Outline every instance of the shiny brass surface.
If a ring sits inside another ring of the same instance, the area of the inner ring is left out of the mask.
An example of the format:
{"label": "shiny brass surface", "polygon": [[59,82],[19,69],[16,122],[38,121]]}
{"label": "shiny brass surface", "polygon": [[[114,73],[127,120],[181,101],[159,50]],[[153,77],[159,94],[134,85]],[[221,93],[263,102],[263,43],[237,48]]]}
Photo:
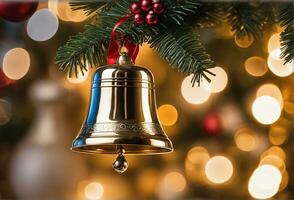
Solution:
{"label": "shiny brass surface", "polygon": [[119,148],[123,148],[125,154],[154,154],[171,152],[173,148],[171,143],[164,132],[158,118],[155,98],[154,79],[152,73],[143,67],[135,66],[123,57],[121,56],[121,61],[118,59],[118,64],[105,66],[97,69],[93,77],[92,83],[90,103],[87,117],[77,137],[74,141],[72,146],[72,150],[86,153],[109,154],[118,154]]}

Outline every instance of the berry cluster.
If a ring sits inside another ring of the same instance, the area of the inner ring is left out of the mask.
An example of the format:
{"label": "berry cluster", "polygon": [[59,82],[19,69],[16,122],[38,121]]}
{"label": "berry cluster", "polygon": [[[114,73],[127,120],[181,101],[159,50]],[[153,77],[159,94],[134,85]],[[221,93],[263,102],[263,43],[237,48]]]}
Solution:
{"label": "berry cluster", "polygon": [[159,0],[140,0],[140,2],[133,2],[131,5],[130,9],[132,13],[134,16],[134,20],[137,25],[141,25],[145,23],[144,22],[149,25],[156,25],[158,22],[158,15],[161,15],[164,11],[164,7],[161,1]]}

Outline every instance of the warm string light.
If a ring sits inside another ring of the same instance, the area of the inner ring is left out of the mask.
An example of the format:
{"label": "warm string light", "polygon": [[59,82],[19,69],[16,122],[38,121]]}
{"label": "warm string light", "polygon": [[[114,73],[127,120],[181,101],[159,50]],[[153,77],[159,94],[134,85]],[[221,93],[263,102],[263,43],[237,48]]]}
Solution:
{"label": "warm string light", "polygon": [[193,75],[193,74],[191,75],[186,77],[183,81],[181,87],[181,91],[184,98],[188,103],[195,104],[201,104],[207,101],[209,98],[211,94],[211,87],[209,83],[205,80],[200,83],[200,86],[197,85],[197,82],[194,87],[192,86],[191,82]]}
{"label": "warm string light", "polygon": [[168,104],[164,104],[158,108],[158,113],[161,123],[165,126],[171,126],[175,124],[178,118],[178,113],[176,108],[172,105]]}
{"label": "warm string light", "polygon": [[277,76],[281,77],[285,77],[291,75],[294,71],[294,62],[290,62],[286,64],[283,63],[286,62],[282,59],[281,58],[281,52],[280,47],[281,49],[280,42],[280,33],[276,33],[272,35],[268,42],[268,51],[269,55],[267,61],[268,66],[271,72]]}
{"label": "warm string light", "polygon": [[2,69],[4,74],[9,78],[13,80],[17,80],[20,79],[26,75],[29,69],[30,65],[30,58],[29,54],[25,49],[21,48],[14,48],[10,50],[4,55],[3,62],[3,67]]}
{"label": "warm string light", "polygon": [[216,75],[210,77],[211,81],[209,84],[210,84],[211,90],[212,93],[216,93],[220,92],[224,90],[228,82],[228,77],[226,72],[223,68],[219,67],[215,67],[209,70]]}
{"label": "warm string light", "polygon": [[238,148],[243,151],[252,151],[256,149],[257,149],[259,143],[257,135],[250,129],[248,128],[242,128],[238,130],[237,131],[234,136],[235,143]]}
{"label": "warm string light", "polygon": [[211,158],[210,158],[206,164],[205,167],[205,173],[208,180],[213,183],[217,184],[221,184],[226,182],[232,177],[234,168],[233,167],[232,163],[227,157],[223,156],[215,156]]}
{"label": "warm string light", "polygon": [[286,128],[281,126],[275,126],[275,125],[271,127],[269,131],[269,141],[274,145],[282,145],[286,140],[288,136],[288,132]]}
{"label": "warm string light", "polygon": [[270,96],[276,99],[279,103],[282,108],[283,106],[283,98],[282,93],[279,88],[279,87],[274,84],[270,83],[266,83],[268,84],[264,84],[259,87],[256,93],[256,97],[265,96]]}
{"label": "warm string light", "polygon": [[97,182],[92,182],[87,185],[86,186],[84,190],[84,194],[87,200],[97,200],[102,198],[104,192],[104,188],[103,188],[102,184],[101,184]]}
{"label": "warm string light", "polygon": [[234,42],[235,40],[236,45],[240,47],[241,48],[247,48],[252,45],[254,41],[254,38],[251,34],[250,36],[238,37],[235,34]]}
{"label": "warm string light", "polygon": [[261,96],[256,98],[252,105],[252,111],[253,115],[257,121],[263,124],[267,125],[272,124],[278,120],[281,114],[281,107],[279,101],[274,98],[270,96]]}
{"label": "warm string light", "polygon": [[257,168],[253,173],[250,178],[248,185],[248,189],[251,196],[258,199],[267,199],[272,197],[278,192],[279,188],[282,178],[282,176],[279,170],[274,166],[266,164],[267,165],[262,165]]}
{"label": "warm string light", "polygon": [[254,56],[247,59],[244,64],[245,68],[246,71],[251,75],[256,77],[263,76],[268,70],[268,68],[266,62],[263,58],[255,56]]}
{"label": "warm string light", "polygon": [[77,69],[77,77],[75,73],[72,74],[70,78],[69,73],[67,76],[67,80],[71,83],[75,84],[79,84],[87,80],[87,79],[89,75],[89,69],[86,71],[85,69],[82,74],[82,72],[81,71],[79,66]]}
{"label": "warm string light", "polygon": [[53,37],[56,33],[58,29],[59,24],[58,19],[55,15],[54,13],[47,9],[43,9],[36,11],[29,20],[27,26],[27,33],[29,37],[33,40],[38,41],[44,41],[48,40]]}

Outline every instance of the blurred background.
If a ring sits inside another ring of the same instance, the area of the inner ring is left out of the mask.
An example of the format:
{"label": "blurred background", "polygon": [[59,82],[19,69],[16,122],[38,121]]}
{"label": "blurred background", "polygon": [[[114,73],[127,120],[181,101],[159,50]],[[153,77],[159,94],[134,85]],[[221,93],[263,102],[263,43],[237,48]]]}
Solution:
{"label": "blurred background", "polygon": [[279,57],[279,34],[282,30],[277,26],[269,27],[261,40],[255,41],[251,38],[235,39],[228,25],[223,24],[213,30],[207,29],[201,30],[202,40],[218,66],[212,70],[216,74],[211,83],[203,82],[200,87],[192,87],[190,83],[191,78],[175,71],[145,44],[141,47],[136,63],[150,69],[155,77],[156,85],[158,114],[165,131],[174,144],[175,151],[171,154],[156,156],[126,156],[130,166],[126,173],[119,175],[111,167],[116,155],[98,156],[74,153],[70,151],[70,146],[80,127],[87,112],[91,80],[94,68],[80,78],[70,78],[54,64],[54,57],[58,47],[64,44],[69,36],[83,30],[83,24],[88,18],[80,11],[72,11],[67,1],[40,2],[29,19],[13,23],[13,16],[3,16],[0,20],[0,199],[48,199],[83,200],[114,199],[197,199],[202,200],[227,199],[294,199],[294,138],[293,134],[294,104],[294,93],[293,62],[283,66],[283,61]]}

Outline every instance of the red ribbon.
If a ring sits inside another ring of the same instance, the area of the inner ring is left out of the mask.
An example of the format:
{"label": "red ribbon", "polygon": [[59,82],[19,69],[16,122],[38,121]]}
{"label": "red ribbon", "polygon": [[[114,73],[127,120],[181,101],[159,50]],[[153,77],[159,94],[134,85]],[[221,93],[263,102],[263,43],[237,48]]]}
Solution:
{"label": "red ribbon", "polygon": [[[125,16],[121,18],[120,18],[116,24],[115,25],[111,33],[111,36],[108,50],[107,61],[108,64],[115,64],[117,60],[120,55],[120,49],[121,47],[119,43],[121,42],[123,46],[127,48],[129,56],[132,58],[133,62],[135,62],[135,60],[138,54],[139,48],[139,46],[132,41],[128,36],[121,36],[121,33],[115,31],[119,26],[130,18],[130,16]],[[118,41],[118,39],[120,39],[123,41]]]}

